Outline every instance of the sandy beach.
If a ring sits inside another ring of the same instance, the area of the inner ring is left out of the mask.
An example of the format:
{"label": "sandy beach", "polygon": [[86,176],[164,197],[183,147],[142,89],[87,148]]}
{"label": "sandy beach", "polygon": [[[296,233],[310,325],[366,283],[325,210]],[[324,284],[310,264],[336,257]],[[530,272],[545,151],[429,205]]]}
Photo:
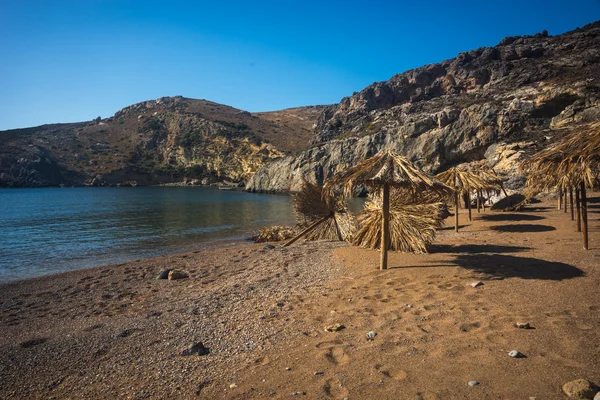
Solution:
{"label": "sandy beach", "polygon": [[[336,242],[301,242],[288,248],[267,249],[262,243],[160,257],[66,273],[0,285],[0,398],[74,399],[91,398],[172,399],[176,398],[235,399],[263,398],[358,399],[566,399],[560,388],[566,382],[583,377],[600,385],[600,202],[592,197],[590,207],[590,251],[584,251],[574,222],[550,201],[536,204],[519,213],[474,212],[474,221],[467,222],[462,209],[460,233],[449,226],[440,232],[430,254],[390,253],[390,270],[378,271],[379,253]],[[171,281],[154,279],[163,268],[177,268],[190,273],[189,279]],[[209,353],[186,355],[189,345],[201,342]],[[524,358],[509,358],[510,350],[519,350]],[[344,327],[331,333],[324,328],[337,324]],[[515,323],[529,323],[532,329],[518,329]],[[469,381],[480,382],[471,388]]]}

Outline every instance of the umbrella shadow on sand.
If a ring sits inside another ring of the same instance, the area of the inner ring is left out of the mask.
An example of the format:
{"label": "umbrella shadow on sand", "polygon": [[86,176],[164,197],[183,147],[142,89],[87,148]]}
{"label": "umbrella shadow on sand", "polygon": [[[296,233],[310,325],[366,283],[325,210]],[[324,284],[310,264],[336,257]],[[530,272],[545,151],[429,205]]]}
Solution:
{"label": "umbrella shadow on sand", "polygon": [[464,244],[460,245],[438,244],[429,246],[429,253],[451,253],[455,254],[460,253],[476,254],[479,253],[515,253],[530,250],[531,248],[527,247],[503,245],[479,244]]}
{"label": "umbrella shadow on sand", "polygon": [[585,272],[574,266],[559,262],[552,262],[534,258],[520,257],[498,254],[466,254],[464,255],[458,255],[452,262],[460,267],[490,276],[490,278],[509,278],[516,277],[524,279],[562,280],[585,276]]}
{"label": "umbrella shadow on sand", "polygon": [[545,219],[545,217],[536,215],[525,214],[511,213],[497,213],[493,214],[480,215],[480,219],[487,221],[497,222],[508,221],[533,221]]}
{"label": "umbrella shadow on sand", "polygon": [[552,226],[531,224],[521,224],[517,225],[501,225],[491,226],[489,229],[500,232],[547,232],[556,230],[556,228]]}

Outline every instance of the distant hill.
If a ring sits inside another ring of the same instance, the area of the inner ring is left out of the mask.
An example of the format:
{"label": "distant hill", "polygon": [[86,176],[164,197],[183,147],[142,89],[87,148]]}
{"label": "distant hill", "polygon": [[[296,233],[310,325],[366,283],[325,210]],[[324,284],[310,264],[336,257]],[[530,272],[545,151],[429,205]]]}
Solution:
{"label": "distant hill", "polygon": [[208,182],[218,180],[244,181],[267,161],[309,148],[314,122],[325,106],[302,107],[272,112],[254,114],[210,101],[190,99],[177,96],[142,102],[122,109],[109,118],[79,123],[45,125],[31,128],[0,131],[0,187],[30,187],[68,185],[147,185],[195,180]]}

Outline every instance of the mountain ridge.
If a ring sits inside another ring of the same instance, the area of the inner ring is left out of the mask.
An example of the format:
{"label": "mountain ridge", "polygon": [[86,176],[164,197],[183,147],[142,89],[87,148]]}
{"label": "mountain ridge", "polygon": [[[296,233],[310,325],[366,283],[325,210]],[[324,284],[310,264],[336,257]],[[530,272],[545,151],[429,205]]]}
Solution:
{"label": "mountain ridge", "polygon": [[[479,161],[515,177],[519,161],[556,140],[578,125],[600,119],[600,22],[595,22],[558,36],[550,36],[545,32],[531,36],[514,36],[503,39],[497,46],[481,48],[460,53],[455,58],[409,70],[393,76],[389,80],[372,84],[324,110],[317,120],[311,148],[295,156],[288,156],[269,162],[255,173],[246,186],[246,190],[261,192],[286,192],[299,190],[304,179],[321,182],[343,169],[355,164],[382,149],[390,149],[406,156],[426,170],[433,173],[464,162]],[[513,182],[516,186],[523,181],[522,177]]]}

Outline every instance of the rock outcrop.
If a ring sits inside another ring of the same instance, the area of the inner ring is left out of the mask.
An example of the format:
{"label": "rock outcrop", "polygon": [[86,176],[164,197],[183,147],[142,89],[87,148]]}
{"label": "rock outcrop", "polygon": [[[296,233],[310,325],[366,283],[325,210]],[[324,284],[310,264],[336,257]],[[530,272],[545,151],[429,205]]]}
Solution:
{"label": "rock outcrop", "polygon": [[600,22],[552,38],[545,32],[533,36],[505,38],[496,46],[461,53],[453,59],[407,71],[384,82],[374,83],[358,93],[343,99],[338,105],[324,109],[317,121],[312,141],[313,147],[294,157],[290,156],[270,162],[258,170],[246,186],[248,191],[283,192],[298,190],[303,178],[321,182],[342,168],[352,165],[382,149],[392,149],[406,156],[429,172],[437,172],[451,165],[483,159],[501,172],[515,173],[517,163],[523,158],[558,139],[573,125],[600,119]]}

